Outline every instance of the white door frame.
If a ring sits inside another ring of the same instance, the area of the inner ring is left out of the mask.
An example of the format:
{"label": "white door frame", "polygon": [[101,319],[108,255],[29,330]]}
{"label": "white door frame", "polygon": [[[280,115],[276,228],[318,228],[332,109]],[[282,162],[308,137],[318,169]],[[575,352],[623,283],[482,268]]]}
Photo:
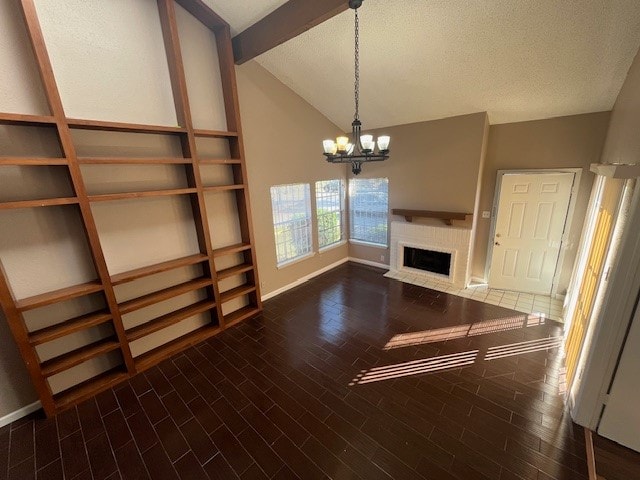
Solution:
{"label": "white door frame", "polygon": [[558,168],[556,169],[533,169],[511,170],[497,170],[496,183],[491,213],[491,219],[484,276],[488,282],[493,252],[498,207],[499,203],[502,177],[507,174],[539,174],[570,173],[574,175],[569,204],[563,233],[560,247],[560,251],[553,279],[552,286],[551,295],[555,297],[558,296],[559,282],[559,272],[561,272],[564,264],[566,253],[566,245],[571,229],[575,206],[583,168]]}

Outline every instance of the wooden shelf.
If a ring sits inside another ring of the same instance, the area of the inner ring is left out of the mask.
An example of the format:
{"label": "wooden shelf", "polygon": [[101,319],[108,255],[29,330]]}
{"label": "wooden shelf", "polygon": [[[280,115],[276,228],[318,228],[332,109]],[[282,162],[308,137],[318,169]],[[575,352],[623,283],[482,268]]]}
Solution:
{"label": "wooden shelf", "polygon": [[148,276],[159,273],[186,266],[194,265],[208,261],[208,256],[203,254],[197,254],[167,261],[152,265],[139,268],[129,271],[116,274],[111,276],[111,283],[115,286]]}
{"label": "wooden shelf", "polygon": [[108,389],[125,380],[129,377],[128,373],[120,367],[116,367],[70,388],[54,395],[54,401],[58,411],[62,411],[70,406],[81,402],[103,391]]}
{"label": "wooden shelf", "polygon": [[80,119],[76,119],[68,118],[67,120],[69,127],[77,129],[87,130],[108,131],[155,134],[181,134],[186,133],[186,129],[181,127],[164,126],[128,123]]}
{"label": "wooden shelf", "polygon": [[260,309],[256,307],[251,305],[247,305],[229,314],[224,316],[225,323],[225,327],[230,327],[247,319],[259,313]]}
{"label": "wooden shelf", "polygon": [[68,300],[93,293],[99,292],[103,290],[102,284],[98,281],[94,281],[41,294],[16,301],[16,308],[22,312]]}
{"label": "wooden shelf", "polygon": [[105,310],[76,317],[48,327],[34,331],[29,333],[29,340],[32,346],[39,345],[70,334],[108,322],[113,318],[108,311]]}
{"label": "wooden shelf", "polygon": [[68,165],[68,160],[65,158],[34,157],[33,157],[0,157],[0,166],[5,165],[39,166],[63,166]]}
{"label": "wooden shelf", "polygon": [[109,201],[144,198],[152,197],[184,195],[197,193],[197,188],[184,188],[182,189],[162,190],[138,192],[129,192],[109,194],[91,195],[88,197],[90,202]]}
{"label": "wooden shelf", "polygon": [[136,327],[127,330],[127,339],[131,342],[175,324],[190,317],[214,308],[216,303],[210,300],[205,300],[189,306],[156,318]]}
{"label": "wooden shelf", "polygon": [[142,354],[135,358],[136,368],[139,372],[143,371],[155,365],[160,361],[188,347],[199,343],[214,335],[218,334],[222,329],[215,325],[206,325]]}
{"label": "wooden shelf", "polygon": [[245,284],[240,286],[224,292],[221,292],[220,296],[221,298],[221,302],[224,303],[229,301],[233,299],[247,294],[252,292],[256,290],[256,286],[249,284]]}
{"label": "wooden shelf", "polygon": [[443,220],[445,224],[452,225],[453,220],[458,220],[463,221],[472,218],[473,214],[469,213],[457,212],[431,211],[422,210],[392,209],[392,214],[395,215],[404,216],[407,222],[412,222],[414,217],[423,218],[431,218]]}
{"label": "wooden shelf", "polygon": [[241,190],[247,187],[243,184],[239,184],[237,185],[232,185],[210,186],[206,186],[202,188],[206,192],[220,192],[237,190]]}
{"label": "wooden shelf", "polygon": [[240,243],[216,249],[213,250],[213,256],[218,257],[232,254],[241,252],[247,250],[251,249],[251,244],[247,243]]}
{"label": "wooden shelf", "polygon": [[120,348],[119,342],[115,339],[104,339],[77,349],[41,363],[41,371],[43,376],[48,377],[69,369],[98,356],[102,355]]}
{"label": "wooden shelf", "polygon": [[68,197],[66,198],[58,198],[34,200],[18,201],[4,202],[0,203],[0,210],[11,209],[36,208],[43,207],[57,206],[78,204],[79,202],[78,198],[74,197]]}
{"label": "wooden shelf", "polygon": [[242,163],[242,161],[238,159],[218,158],[200,158],[199,163],[203,165],[238,165]]}
{"label": "wooden shelf", "polygon": [[194,137],[213,138],[231,138],[239,136],[237,132],[223,131],[201,129],[194,129]]}
{"label": "wooden shelf", "polygon": [[126,314],[140,309],[192,291],[207,287],[213,284],[212,279],[203,277],[194,280],[170,287],[121,303],[119,307],[120,314]]}
{"label": "wooden shelf", "polygon": [[178,157],[165,157],[167,158],[159,157],[80,157],[77,161],[81,164],[93,164],[97,165],[112,164],[120,164],[124,165],[131,164],[151,165],[160,164],[191,164],[193,159]]}
{"label": "wooden shelf", "polygon": [[0,113],[0,124],[18,125],[35,126],[55,126],[55,120],[53,116],[7,113]]}
{"label": "wooden shelf", "polygon": [[217,276],[218,280],[221,280],[227,278],[244,273],[248,271],[253,270],[254,266],[249,263],[245,263],[238,265],[225,269],[221,270],[217,272]]}

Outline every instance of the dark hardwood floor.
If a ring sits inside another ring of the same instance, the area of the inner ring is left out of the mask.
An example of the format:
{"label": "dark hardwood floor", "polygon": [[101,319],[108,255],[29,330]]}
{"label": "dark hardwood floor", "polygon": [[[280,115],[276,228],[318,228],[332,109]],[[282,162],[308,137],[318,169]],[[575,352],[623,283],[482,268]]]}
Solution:
{"label": "dark hardwood floor", "polygon": [[386,279],[378,269],[346,264],[266,303],[263,315],[235,327],[53,419],[26,418],[0,430],[0,479],[215,479],[314,478],[506,480],[587,479],[583,430],[571,422],[562,398],[562,361],[557,348],[563,331],[559,324],[498,307]]}

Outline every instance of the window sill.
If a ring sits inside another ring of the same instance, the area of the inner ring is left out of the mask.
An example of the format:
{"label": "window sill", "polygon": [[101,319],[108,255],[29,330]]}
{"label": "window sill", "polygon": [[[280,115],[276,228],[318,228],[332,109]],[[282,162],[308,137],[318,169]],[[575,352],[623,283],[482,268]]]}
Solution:
{"label": "window sill", "polygon": [[385,245],[368,242],[359,240],[349,239],[349,243],[353,244],[358,245],[377,248],[382,249],[388,249],[388,245]]}
{"label": "window sill", "polygon": [[347,240],[342,240],[340,241],[319,249],[319,253],[321,254],[336,248],[343,246],[347,244]]}
{"label": "window sill", "polygon": [[303,256],[278,264],[277,265],[277,269],[281,269],[289,266],[303,261],[312,257],[316,255],[316,253],[315,252],[311,252]]}

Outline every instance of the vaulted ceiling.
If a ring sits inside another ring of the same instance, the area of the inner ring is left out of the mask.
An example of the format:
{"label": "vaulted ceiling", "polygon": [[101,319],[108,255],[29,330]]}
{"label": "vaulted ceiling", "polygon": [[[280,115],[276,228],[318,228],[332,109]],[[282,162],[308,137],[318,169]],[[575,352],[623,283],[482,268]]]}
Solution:
{"label": "vaulted ceiling", "polygon": [[[640,44],[640,0],[366,0],[361,9],[361,115],[364,125],[369,128],[403,124],[487,110],[492,124],[545,118],[611,109]],[[353,114],[353,12],[348,10],[258,57],[258,62],[336,124],[348,130]],[[231,24],[234,33],[239,33],[286,2],[282,0],[204,0]]]}

